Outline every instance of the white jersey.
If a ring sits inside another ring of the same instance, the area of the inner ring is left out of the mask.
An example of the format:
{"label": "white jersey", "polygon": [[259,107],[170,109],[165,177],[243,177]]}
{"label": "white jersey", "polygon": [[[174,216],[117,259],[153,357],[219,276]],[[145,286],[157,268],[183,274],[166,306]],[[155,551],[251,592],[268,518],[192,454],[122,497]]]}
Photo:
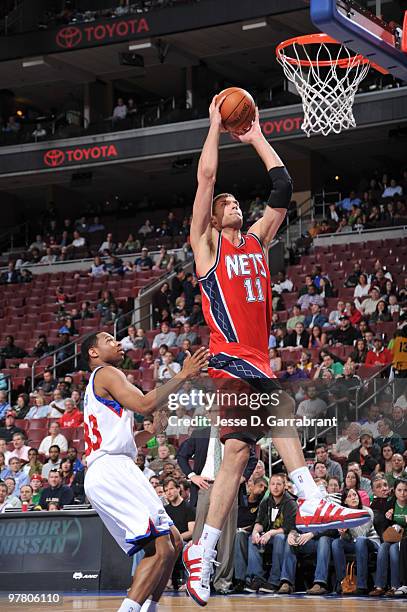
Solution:
{"label": "white jersey", "polygon": [[86,390],[84,400],[84,417],[85,449],[88,467],[98,458],[104,455],[124,455],[134,460],[137,455],[137,448],[134,438],[134,412],[124,408],[115,400],[110,400],[97,395],[94,389],[94,377],[103,365],[92,371]]}

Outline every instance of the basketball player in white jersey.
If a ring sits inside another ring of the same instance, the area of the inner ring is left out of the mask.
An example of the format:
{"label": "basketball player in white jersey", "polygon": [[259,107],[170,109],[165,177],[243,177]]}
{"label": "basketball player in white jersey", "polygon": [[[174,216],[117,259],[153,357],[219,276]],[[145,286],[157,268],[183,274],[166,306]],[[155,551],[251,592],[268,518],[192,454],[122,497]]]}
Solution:
{"label": "basketball player in white jersey", "polygon": [[172,572],[174,564],[182,547],[182,541],[179,533],[166,513],[162,504],[154,489],[135,463],[137,452],[133,429],[134,412],[144,415],[149,415],[166,406],[168,395],[182,386],[186,379],[197,375],[207,363],[208,350],[202,348],[186,358],[182,370],[167,383],[145,395],[128,382],[123,372],[116,367],[123,358],[124,352],[119,342],[105,332],[90,335],[82,344],[81,351],[92,372],[85,394],[84,407],[84,427],[88,470],[85,479],[85,491],[89,500],[116,541],[129,556],[143,548],[145,555],[136,570],[131,588],[117,612],[153,612]]}

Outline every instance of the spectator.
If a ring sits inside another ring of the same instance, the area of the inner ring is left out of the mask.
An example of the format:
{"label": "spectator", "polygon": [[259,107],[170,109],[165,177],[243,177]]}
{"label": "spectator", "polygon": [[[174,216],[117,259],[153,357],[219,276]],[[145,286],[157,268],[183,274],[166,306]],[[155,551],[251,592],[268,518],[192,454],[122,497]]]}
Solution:
{"label": "spectator", "polygon": [[128,237],[123,246],[123,251],[126,252],[134,252],[140,250],[141,246],[140,240],[134,238],[133,234],[129,233]]}
{"label": "spectator", "polygon": [[36,385],[36,389],[38,390],[42,390],[44,394],[52,393],[55,389],[57,385],[57,381],[53,378],[53,374],[51,370],[45,370],[43,375],[43,379]]}
{"label": "spectator", "polygon": [[298,299],[298,303],[301,309],[302,310],[306,310],[310,308],[311,304],[316,304],[323,308],[324,304],[324,298],[318,294],[315,286],[311,284],[308,288],[307,293],[303,295]]}
{"label": "spectator", "polygon": [[13,447],[11,451],[10,450],[11,456],[16,457],[23,462],[28,462],[28,453],[30,449],[30,446],[25,445],[25,434],[20,430],[12,434],[12,443]]}
{"label": "spectator", "polygon": [[28,452],[28,462],[23,468],[24,473],[29,476],[30,480],[34,474],[41,474],[42,469],[43,465],[39,460],[38,455],[39,451],[35,448],[31,448]]}
{"label": "spectator", "polygon": [[194,303],[192,307],[192,312],[189,318],[189,322],[191,326],[200,326],[205,324],[205,322],[201,306],[199,303]]}
{"label": "spectator", "polygon": [[311,359],[311,355],[309,351],[305,350],[301,352],[299,364],[298,362],[297,364],[297,368],[304,371],[309,375],[313,368],[313,364]]}
{"label": "spectator", "polygon": [[45,128],[43,127],[41,123],[37,123],[36,126],[35,130],[31,133],[34,138],[36,142],[38,139],[42,139],[46,137],[47,136],[47,132]]}
{"label": "spectator", "polygon": [[370,288],[370,284],[368,283],[368,279],[367,274],[363,273],[359,275],[358,283],[355,288],[354,293],[354,298],[361,298],[365,297],[369,294]]}
{"label": "spectator", "polygon": [[356,422],[353,422],[349,424],[346,435],[343,436],[338,439],[337,443],[333,445],[333,455],[343,461],[347,459],[351,451],[359,447],[360,438],[361,432],[361,428],[360,424]]}
{"label": "spectator", "polygon": [[54,264],[57,260],[57,256],[50,247],[46,247],[46,253],[45,255],[41,257],[40,264],[49,265],[50,265]]}
{"label": "spectator", "polygon": [[157,361],[156,363],[154,371],[154,379],[158,381],[163,382],[172,378],[182,370],[180,364],[174,361],[174,357],[171,351],[167,351],[163,358],[163,365],[158,365]]}
{"label": "spectator", "polygon": [[153,349],[158,348],[163,344],[167,344],[167,347],[172,347],[176,345],[177,337],[174,331],[170,331],[168,323],[162,323],[161,328],[161,332],[155,336],[152,346]]}
{"label": "spectator", "polygon": [[74,479],[73,464],[69,457],[67,457],[61,460],[60,469],[61,480],[62,484],[71,487]]}
{"label": "spectator", "polygon": [[149,479],[155,476],[155,472],[148,467],[146,465],[146,458],[144,454],[145,453],[138,452],[136,459],[136,463],[139,468],[147,479]]}
{"label": "spectator", "polygon": [[392,424],[390,419],[384,416],[377,424],[379,435],[375,440],[375,443],[382,448],[385,445],[391,445],[391,446],[395,453],[403,454],[405,450],[405,446],[402,438],[391,430],[391,426]]}
{"label": "spectator", "polygon": [[6,412],[5,421],[5,426],[0,428],[0,439],[4,439],[6,444],[7,443],[11,442],[14,433],[20,433],[24,436],[23,430],[15,425],[15,413],[14,409],[10,409]]}
{"label": "spectator", "polygon": [[327,405],[324,400],[317,396],[317,390],[314,384],[307,387],[307,399],[305,399],[299,403],[296,414],[301,417],[305,416],[309,418],[315,418],[324,415],[327,409]]}
{"label": "spectator", "polygon": [[301,309],[298,305],[294,305],[292,309],[292,315],[287,321],[286,325],[287,331],[290,331],[295,329],[297,323],[303,323],[306,316],[301,314]]}
{"label": "spectator", "polygon": [[141,256],[137,258],[136,258],[135,262],[134,262],[137,269],[137,271],[148,271],[152,270],[153,266],[153,261],[149,254],[147,247],[143,247],[141,251]]}
{"label": "spectator", "polygon": [[175,262],[175,256],[168,254],[166,247],[161,247],[159,254],[156,258],[155,263],[153,267],[154,270],[159,270],[165,272],[170,272],[173,270]]}
{"label": "spectator", "polygon": [[358,471],[354,470],[348,470],[345,477],[344,485],[345,489],[353,489],[358,493],[363,505],[369,507],[370,505],[370,501],[369,496],[367,492],[361,488],[360,477]]}
{"label": "spectator", "polygon": [[164,481],[164,492],[168,502],[166,507],[166,511],[179,531],[184,542],[191,540],[195,522],[195,509],[182,499],[180,492],[180,486],[177,481],[171,478],[169,478]]}
{"label": "spectator", "polygon": [[366,417],[361,419],[360,422],[364,430],[370,430],[374,439],[379,436],[378,427],[378,422],[380,418],[380,409],[378,405],[374,403],[369,405],[367,412]]}
{"label": "spectator", "polygon": [[332,553],[336,572],[337,582],[337,591],[341,592],[339,586],[346,574],[346,553],[356,553],[357,588],[356,595],[367,595],[368,591],[368,571],[369,553],[379,551],[380,539],[374,527],[373,522],[374,515],[371,509],[362,505],[362,500],[359,492],[352,488],[345,488],[342,494],[342,505],[350,508],[367,510],[371,516],[371,520],[360,526],[348,529],[339,529],[339,538],[332,541]]}
{"label": "spectator", "polygon": [[317,304],[311,304],[310,308],[311,314],[306,316],[304,320],[304,327],[311,330],[315,326],[323,327],[328,321],[325,315],[322,314],[320,306]]}
{"label": "spectator", "polygon": [[7,271],[2,273],[0,277],[0,284],[14,284],[20,282],[20,271],[16,269],[14,261],[9,261],[8,264]]}
{"label": "spectator", "polygon": [[336,310],[331,311],[329,315],[328,321],[329,325],[337,327],[338,325],[339,327],[340,318],[344,316],[345,314],[345,302],[342,300],[338,300]]}
{"label": "spectator", "polygon": [[[248,562],[245,591],[256,592],[262,587],[267,587],[272,591],[276,591],[280,584],[280,580],[286,536],[295,528],[295,520],[297,509],[296,503],[290,494],[285,491],[285,479],[280,475],[273,475],[270,479],[269,487],[270,493],[269,497],[261,502],[256,519],[251,538],[248,543]],[[272,568],[270,577],[265,581],[265,573],[263,569],[263,552],[261,552],[260,547],[264,550],[272,551]],[[293,591],[285,587],[279,591],[288,593]]]}
{"label": "spectator", "polygon": [[344,315],[340,317],[339,324],[338,328],[332,332],[330,336],[334,343],[335,344],[342,344],[346,346],[353,346],[354,343],[358,336],[358,332],[356,330],[351,324],[348,316]]}
{"label": "spectator", "polygon": [[143,225],[139,228],[138,233],[144,236],[145,237],[152,233],[154,230],[154,228],[149,219],[147,219]]}
{"label": "spectator", "polygon": [[76,473],[84,470],[84,466],[82,462],[79,460],[78,456],[78,452],[76,448],[72,446],[68,448],[68,452],[67,457],[71,460],[74,474],[76,474]]}
{"label": "spectator", "polygon": [[189,340],[185,339],[182,344],[181,349],[178,353],[175,360],[181,367],[182,368],[184,361],[189,354],[191,354],[191,344]]}
{"label": "spectator", "polygon": [[297,347],[308,348],[309,342],[309,334],[305,331],[303,323],[297,321],[294,331],[287,335],[286,339],[286,343],[285,343],[287,347]]}
{"label": "spectator", "polygon": [[51,457],[51,451],[56,445],[60,450],[62,452],[66,452],[68,449],[68,443],[66,437],[60,433],[60,426],[58,422],[52,422],[49,426],[49,435],[44,438],[41,442],[39,448],[39,452],[47,457]]}
{"label": "spectator", "polygon": [[348,471],[353,471],[357,473],[359,477],[360,483],[360,488],[368,494],[369,498],[369,505],[370,503],[370,499],[373,498],[373,494],[371,486],[371,482],[370,477],[363,476],[361,466],[359,462],[354,462],[348,461]]}
{"label": "spectator", "polygon": [[332,477],[336,478],[341,486],[343,482],[343,474],[341,466],[339,463],[331,459],[328,454],[328,447],[324,444],[318,444],[315,451],[316,455],[316,461],[325,465],[327,469],[327,474],[328,478]]}
{"label": "spectator", "polygon": [[73,238],[72,242],[69,246],[76,249],[83,248],[86,246],[86,242],[84,237],[82,236],[81,235],[79,231],[75,230],[74,230],[73,234]]}
{"label": "spectator", "polygon": [[169,459],[170,455],[170,451],[167,445],[163,446],[159,446],[157,452],[157,458],[149,464],[150,469],[154,471],[157,474],[162,472],[165,464],[169,464],[175,467],[175,462]]}
{"label": "spectator", "polygon": [[282,369],[282,360],[280,356],[279,357],[278,352],[276,348],[270,348],[269,351],[269,356],[270,368],[271,368],[273,372],[280,372]]}
{"label": "spectator", "polygon": [[6,335],[6,342],[5,346],[0,348],[0,355],[2,362],[1,368],[4,368],[4,359],[13,359],[22,358],[26,356],[27,354],[25,350],[15,345],[14,337],[11,335]]}
{"label": "spectator", "polygon": [[176,275],[172,281],[171,292],[170,303],[175,304],[176,299],[183,293],[185,280],[186,280],[186,272],[181,268],[179,267],[175,269]]}
{"label": "spectator", "polygon": [[373,343],[375,347],[367,352],[365,364],[368,366],[380,366],[391,365],[393,358],[392,353],[387,348],[383,347],[383,340],[379,336],[375,337]]}
{"label": "spectator", "polygon": [[29,476],[23,471],[20,459],[16,456],[12,450],[13,455],[9,461],[9,468],[10,472],[7,476],[14,479],[15,485],[14,494],[18,497],[20,494],[20,490],[21,486],[29,483]]}
{"label": "spectator", "polygon": [[[361,322],[362,318],[362,314],[361,313],[355,306],[353,302],[346,302],[346,304],[345,313],[347,317],[348,315],[351,325],[357,325]],[[363,321],[366,325],[365,321]]]}
{"label": "spectator", "polygon": [[369,429],[362,429],[360,437],[360,446],[351,451],[348,456],[349,465],[352,463],[358,463],[361,467],[361,475],[370,476],[375,469],[379,462],[380,456],[380,447],[376,444],[373,443],[373,436]]}
{"label": "spectator", "polygon": [[272,290],[280,294],[284,292],[292,292],[294,287],[293,282],[290,280],[286,278],[285,272],[281,271],[277,273],[277,282],[272,285]]}
{"label": "spectator", "polygon": [[100,222],[99,216],[95,216],[92,223],[89,224],[88,229],[88,233],[92,233],[101,231],[105,230],[105,228],[104,224]]}
{"label": "spectator", "polygon": [[72,399],[69,398],[65,400],[65,409],[64,413],[60,418],[59,422],[62,427],[73,428],[81,426],[83,422],[83,415],[77,407]]}
{"label": "spectator", "polygon": [[47,509],[49,503],[56,503],[61,508],[65,505],[71,504],[73,500],[73,492],[71,488],[63,484],[62,483],[62,477],[57,469],[50,469],[48,477],[48,484],[49,486],[43,489],[40,496],[39,504],[43,510]]}
{"label": "spectator", "polygon": [[10,476],[10,470],[8,466],[6,464],[5,456],[5,452],[1,451],[0,452],[0,481],[5,479],[9,474]]}
{"label": "spectator", "polygon": [[98,254],[97,256],[94,257],[94,261],[88,273],[89,276],[97,278],[98,277],[102,277],[107,276],[107,272],[106,267],[101,258]]}
{"label": "spectator", "polygon": [[124,103],[123,98],[119,97],[117,100],[117,103],[113,110],[112,120],[113,124],[115,124],[127,118],[127,107]]}
{"label": "spectator", "polygon": [[331,354],[324,354],[322,362],[317,368],[314,375],[314,379],[323,378],[324,371],[329,370],[332,374],[333,378],[334,377],[342,376],[343,372],[343,364],[338,361],[335,362]]}
{"label": "spectator", "polygon": [[191,326],[189,322],[185,322],[182,328],[182,332],[178,336],[176,342],[176,346],[181,347],[184,341],[185,340],[189,340],[190,344],[194,345],[198,344],[198,336],[196,332],[192,331]]}
{"label": "spectator", "polygon": [[53,393],[53,399],[49,405],[49,409],[48,418],[59,418],[64,412],[65,407],[64,402],[63,396],[60,388],[56,388]]}
{"label": "spectator", "polygon": [[355,305],[360,311],[364,317],[370,317],[375,311],[380,298],[380,292],[378,287],[372,287],[369,292],[369,297],[361,303],[357,298],[355,301]]}
{"label": "spectator", "polygon": [[354,350],[350,354],[348,359],[352,362],[359,365],[365,363],[368,352],[367,347],[366,340],[362,338],[356,339],[356,341]]}
{"label": "spectator", "polygon": [[1,390],[0,393],[0,421],[4,421],[7,411],[11,409],[11,407],[8,400],[8,395],[7,391]]}
{"label": "spectator", "polygon": [[43,396],[37,395],[34,399],[34,405],[30,409],[25,418],[31,420],[39,419],[48,417],[50,411],[50,407],[46,404]]}
{"label": "spectator", "polygon": [[99,253],[106,254],[111,254],[115,251],[116,247],[116,245],[113,241],[113,235],[112,233],[108,233],[106,237],[106,240],[102,242],[101,246],[99,248]]}
{"label": "spectator", "polygon": [[407,419],[404,415],[405,410],[396,402],[392,409],[392,423],[391,427],[393,432],[399,434],[403,439],[407,439]]}
{"label": "spectator", "polygon": [[360,275],[362,274],[361,264],[360,260],[353,263],[353,269],[349,276],[347,277],[345,281],[344,286],[348,288],[353,288],[357,286],[359,282]]}
{"label": "spectator", "polygon": [[26,511],[33,510],[32,495],[33,497],[33,490],[30,484],[26,484],[21,486],[20,491],[20,498],[22,505],[22,512]]}
{"label": "spectator", "polygon": [[9,476],[7,476],[4,481],[7,487],[8,495],[7,499],[9,507],[11,507],[15,509],[21,509],[21,502],[18,497],[15,493],[15,481],[13,477]]}
{"label": "spectator", "polygon": [[40,334],[36,343],[33,350],[32,356],[38,358],[43,356],[53,351],[54,347],[53,346],[48,344],[47,337],[45,334]]}
{"label": "spectator", "polygon": [[401,478],[406,478],[407,474],[405,468],[405,463],[404,459],[402,455],[398,453],[394,453],[392,457],[391,462],[392,470],[386,473],[385,477],[388,483],[390,489],[393,490],[396,480],[403,479]]}
{"label": "spectator", "polygon": [[49,449],[49,458],[48,462],[44,464],[42,470],[41,475],[43,479],[47,479],[48,475],[51,470],[58,470],[61,462],[60,453],[60,447],[57,445],[52,445]]}
{"label": "spectator", "polygon": [[386,187],[385,188],[382,194],[382,198],[386,198],[393,197],[397,195],[401,196],[403,192],[402,187],[398,185],[396,180],[391,178],[390,185]]}
{"label": "spectator", "polygon": [[314,348],[323,348],[327,343],[327,333],[323,332],[319,325],[312,325],[308,346],[309,349]]}
{"label": "spectator", "polygon": [[8,494],[8,490],[7,486],[4,482],[0,482],[0,514],[6,512],[4,511],[8,508],[12,508],[13,507],[10,502]]}
{"label": "spectator", "polygon": [[[383,542],[378,552],[375,581],[375,589],[368,594],[375,597],[386,595],[387,596],[394,596],[395,591],[399,588],[400,584],[399,573],[399,542]],[[405,528],[406,524],[407,508],[407,482],[404,480],[395,481],[394,494],[385,506],[384,517],[382,517],[382,522],[384,529],[391,526],[396,526],[396,529]],[[388,585],[389,566],[390,564],[390,588],[386,591],[386,585]]]}
{"label": "spectator", "polygon": [[303,370],[297,368],[296,364],[292,362],[288,362],[286,365],[286,370],[280,378],[285,382],[293,382],[301,380],[308,379],[308,374]]}
{"label": "spectator", "polygon": [[348,212],[352,209],[352,206],[360,206],[361,202],[361,199],[357,197],[356,192],[352,190],[351,192],[350,190],[349,196],[338,202],[337,205],[341,210]]}

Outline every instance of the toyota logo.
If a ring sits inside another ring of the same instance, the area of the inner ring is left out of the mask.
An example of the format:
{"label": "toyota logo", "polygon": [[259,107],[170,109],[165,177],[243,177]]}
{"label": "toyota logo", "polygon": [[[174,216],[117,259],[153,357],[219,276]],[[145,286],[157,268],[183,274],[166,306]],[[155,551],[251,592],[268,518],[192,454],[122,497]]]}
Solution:
{"label": "toyota logo", "polygon": [[76,46],[81,42],[82,38],[82,33],[79,28],[70,26],[59,30],[56,36],[56,42],[58,46],[63,48],[68,49],[72,48]]}
{"label": "toyota logo", "polygon": [[44,162],[47,166],[51,167],[55,167],[59,166],[63,164],[65,160],[65,154],[63,151],[56,149],[55,149],[47,151],[44,155]]}

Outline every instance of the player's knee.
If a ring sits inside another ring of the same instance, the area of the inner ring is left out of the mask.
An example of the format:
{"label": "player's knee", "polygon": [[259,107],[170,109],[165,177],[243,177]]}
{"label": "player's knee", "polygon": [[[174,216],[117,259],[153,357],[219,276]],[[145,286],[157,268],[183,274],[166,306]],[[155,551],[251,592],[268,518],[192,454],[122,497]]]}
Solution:
{"label": "player's knee", "polygon": [[295,412],[296,405],[294,399],[284,391],[280,390],[278,393],[278,398],[274,401],[268,405],[267,409],[270,414],[279,418],[288,418],[294,416]]}
{"label": "player's knee", "polygon": [[168,536],[163,536],[156,539],[156,553],[155,558],[156,562],[163,565],[169,561],[174,555],[174,547],[171,540]]}

